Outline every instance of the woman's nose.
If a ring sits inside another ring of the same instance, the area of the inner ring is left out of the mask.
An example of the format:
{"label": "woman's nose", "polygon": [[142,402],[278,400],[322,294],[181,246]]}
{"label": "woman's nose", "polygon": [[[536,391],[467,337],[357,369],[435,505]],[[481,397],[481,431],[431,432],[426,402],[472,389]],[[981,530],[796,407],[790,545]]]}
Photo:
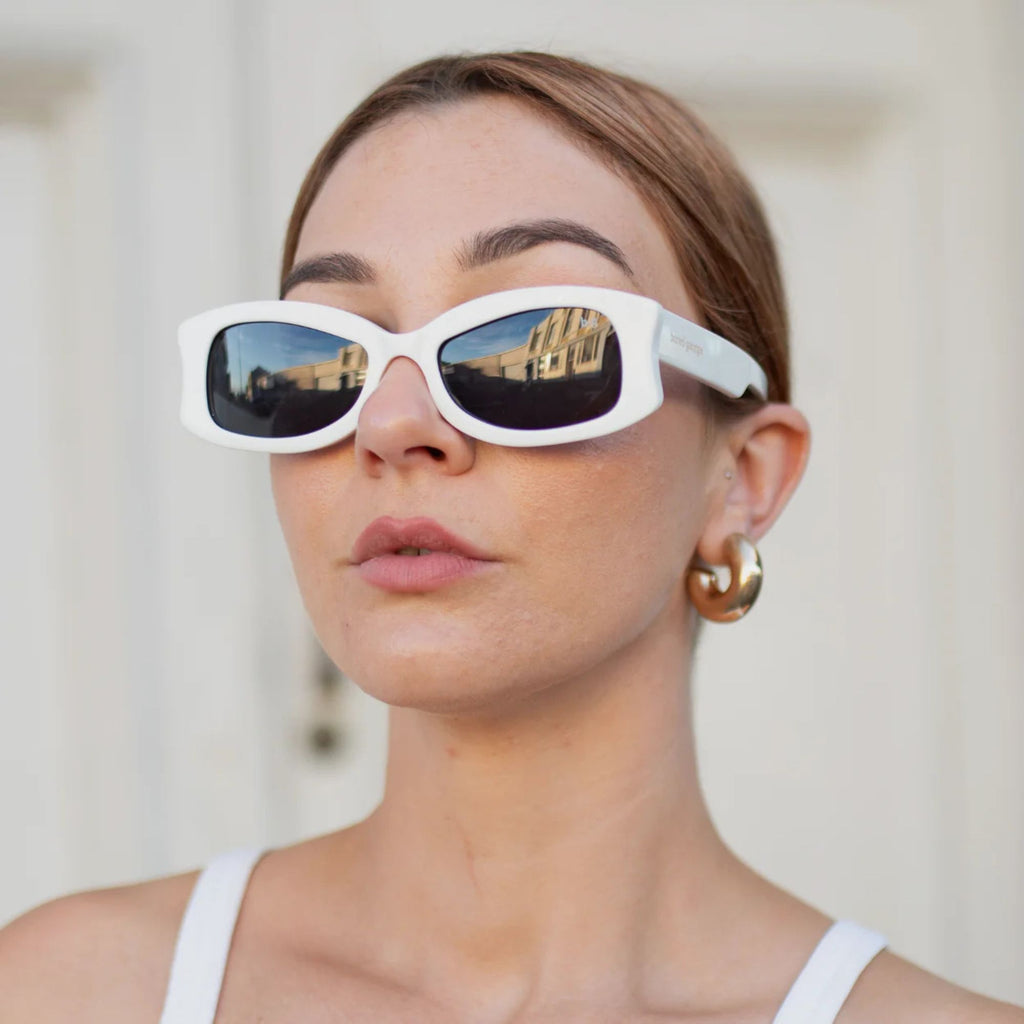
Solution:
{"label": "woman's nose", "polygon": [[378,385],[361,410],[354,439],[356,459],[370,475],[380,475],[387,466],[403,471],[430,464],[449,474],[463,473],[473,465],[476,443],[448,423],[440,414],[432,399],[423,374],[413,361],[405,357],[397,357],[386,368]]}

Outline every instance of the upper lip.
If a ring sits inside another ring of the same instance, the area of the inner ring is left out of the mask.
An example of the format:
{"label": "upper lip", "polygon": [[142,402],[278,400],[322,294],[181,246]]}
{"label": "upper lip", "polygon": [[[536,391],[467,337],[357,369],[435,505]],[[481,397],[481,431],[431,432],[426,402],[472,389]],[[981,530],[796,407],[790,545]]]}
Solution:
{"label": "upper lip", "polygon": [[434,520],[426,517],[401,519],[385,516],[373,521],[365,528],[356,540],[351,553],[351,563],[359,564],[377,556],[397,553],[401,548],[412,547],[454,554],[478,560],[493,560],[489,555],[462,538],[448,531]]}

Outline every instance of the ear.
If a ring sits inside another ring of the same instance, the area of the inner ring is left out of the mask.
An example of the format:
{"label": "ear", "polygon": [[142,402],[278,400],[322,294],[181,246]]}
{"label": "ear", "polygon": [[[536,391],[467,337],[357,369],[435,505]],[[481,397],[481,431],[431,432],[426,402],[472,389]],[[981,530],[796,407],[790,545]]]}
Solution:
{"label": "ear", "polygon": [[729,535],[739,532],[755,542],[765,534],[782,511],[803,475],[809,451],[810,428],[803,414],[788,404],[771,403],[721,429],[722,439],[710,459],[709,514],[697,547],[697,557],[710,565],[724,562],[724,544]]}

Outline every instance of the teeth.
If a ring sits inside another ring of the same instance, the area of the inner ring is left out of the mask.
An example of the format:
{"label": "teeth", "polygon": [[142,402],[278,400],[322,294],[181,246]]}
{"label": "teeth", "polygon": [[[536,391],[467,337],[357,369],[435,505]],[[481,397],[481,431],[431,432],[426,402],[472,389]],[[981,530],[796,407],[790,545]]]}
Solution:
{"label": "teeth", "polygon": [[406,546],[397,550],[396,554],[400,555],[413,556],[427,555],[431,553],[431,549],[419,548],[410,546]]}

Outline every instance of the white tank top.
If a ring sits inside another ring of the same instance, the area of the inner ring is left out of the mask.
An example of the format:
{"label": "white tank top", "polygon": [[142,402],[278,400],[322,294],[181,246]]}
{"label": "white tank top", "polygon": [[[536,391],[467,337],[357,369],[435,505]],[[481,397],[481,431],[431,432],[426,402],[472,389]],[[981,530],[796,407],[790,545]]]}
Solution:
{"label": "white tank top", "polygon": [[[249,876],[263,851],[252,847],[225,852],[209,863],[197,880],[179,930],[160,1024],[213,1024],[233,933]],[[771,1024],[832,1024],[864,968],[888,944],[884,937],[849,920],[835,921],[817,945],[790,990]]]}

